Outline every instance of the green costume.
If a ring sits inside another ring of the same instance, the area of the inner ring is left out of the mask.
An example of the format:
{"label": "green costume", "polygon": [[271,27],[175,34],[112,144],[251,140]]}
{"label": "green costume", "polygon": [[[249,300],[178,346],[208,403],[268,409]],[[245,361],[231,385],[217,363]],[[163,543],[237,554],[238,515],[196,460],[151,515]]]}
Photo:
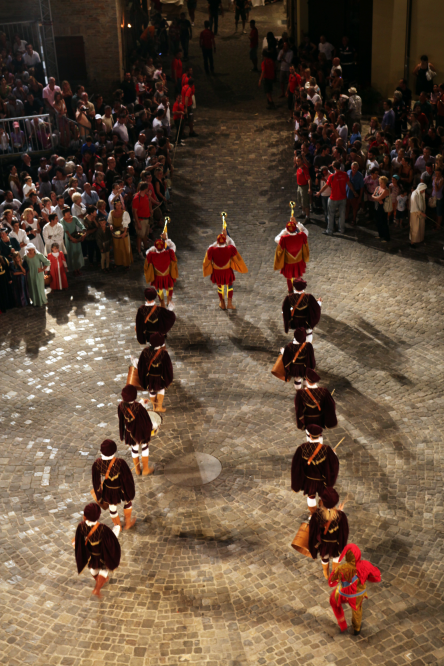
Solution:
{"label": "green costume", "polygon": [[76,243],[72,243],[69,238],[67,232],[72,235],[78,230],[84,230],[85,228],[82,222],[77,217],[73,217],[70,223],[66,222],[66,220],[62,218],[59,223],[64,227],[65,235],[65,240],[66,252],[65,256],[67,261],[69,271],[80,270],[84,265],[84,260],[81,242]]}
{"label": "green costume", "polygon": [[33,306],[40,306],[47,303],[47,298],[45,292],[44,277],[44,273],[38,270],[43,266],[50,266],[50,261],[41,254],[36,252],[34,257],[31,258],[27,253],[26,257],[26,261],[29,271],[27,276],[29,293]]}

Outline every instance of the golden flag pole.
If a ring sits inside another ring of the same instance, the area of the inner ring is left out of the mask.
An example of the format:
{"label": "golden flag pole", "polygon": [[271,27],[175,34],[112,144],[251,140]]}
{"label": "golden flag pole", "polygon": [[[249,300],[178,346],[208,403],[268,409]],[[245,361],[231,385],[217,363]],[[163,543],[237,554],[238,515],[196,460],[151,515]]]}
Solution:
{"label": "golden flag pole", "polygon": [[340,441],[333,449],[333,451],[337,451],[336,450],[339,446],[345,439],[345,437],[343,437]]}
{"label": "golden flag pole", "polygon": [[167,248],[167,242],[166,242],[168,237],[167,230],[168,224],[171,222],[170,217],[166,216],[165,219],[165,223],[162,236],[164,234],[166,235],[165,244],[165,248]]}
{"label": "golden flag pole", "polygon": [[227,225],[226,221],[227,213],[225,212],[221,212],[222,222],[222,231],[224,231],[227,229]]}
{"label": "golden flag pole", "polygon": [[291,218],[294,218],[294,211],[296,204],[294,201],[290,201],[289,204],[291,211]]}

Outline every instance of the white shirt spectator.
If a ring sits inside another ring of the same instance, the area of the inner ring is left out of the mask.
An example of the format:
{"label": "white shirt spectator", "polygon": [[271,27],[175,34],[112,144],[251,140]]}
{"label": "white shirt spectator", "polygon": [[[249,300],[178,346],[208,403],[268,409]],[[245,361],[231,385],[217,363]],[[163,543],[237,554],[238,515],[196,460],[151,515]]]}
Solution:
{"label": "white shirt spectator", "polygon": [[371,170],[376,167],[377,168],[379,168],[379,164],[375,159],[374,161],[367,159],[366,164],[366,175],[369,175]]}
{"label": "white shirt spectator", "polygon": [[13,48],[13,52],[14,54],[21,53],[22,55],[25,53],[27,44],[26,40],[20,40],[20,42],[18,42],[14,40],[12,48]]}
{"label": "white shirt spectator", "polygon": [[152,122],[152,128],[154,132],[159,128],[163,128],[163,123],[161,119],[155,118],[154,119]]}
{"label": "white shirt spectator", "polygon": [[355,94],[349,97],[348,105],[348,109],[352,118],[357,119],[361,117],[362,113],[361,111],[362,107],[362,101],[359,95]]}
{"label": "white shirt spectator", "polygon": [[145,145],[147,144],[144,144],[139,141],[137,141],[134,147],[135,156],[139,159],[145,160],[146,156],[146,150]]}
{"label": "white shirt spectator", "polygon": [[318,102],[322,102],[322,100],[320,96],[315,92],[311,98],[307,92],[307,99],[312,102],[313,106],[314,105]]}
{"label": "white shirt spectator", "polygon": [[33,51],[31,55],[27,52],[25,52],[23,56],[23,60],[25,64],[28,68],[33,67],[39,63],[41,62],[40,56],[37,52]]}
{"label": "white shirt spectator", "polygon": [[14,211],[18,211],[21,206],[21,202],[17,199],[14,198],[12,201],[6,201],[6,200],[1,204],[0,205],[0,216],[2,216],[5,208],[6,206],[10,206],[12,207]]}
{"label": "white shirt spectator", "polygon": [[43,89],[43,99],[47,100],[51,107],[54,105],[54,99],[56,91],[61,93],[61,90],[59,86],[55,85],[53,90],[52,91],[48,83],[48,85]]}
{"label": "white shirt spectator", "polygon": [[339,137],[343,139],[344,145],[345,146],[347,145],[348,133],[348,128],[346,124],[342,126],[339,125],[336,127]]}
{"label": "white shirt spectator", "polygon": [[23,186],[23,191],[24,199],[26,199],[29,195],[30,192],[38,193],[36,191],[36,187],[34,183],[29,184],[25,183]]}
{"label": "white shirt spectator", "polygon": [[[62,210],[58,205],[54,207],[53,206],[52,211],[53,213],[57,214],[57,216],[59,221],[61,220],[63,216]],[[44,233],[44,229],[49,225],[46,225],[43,230],[43,234]]]}
{"label": "white shirt spectator", "polygon": [[293,59],[293,51],[289,50],[285,52],[284,53],[283,49],[279,52],[278,56],[278,60],[281,62],[281,71],[283,71],[288,72]]}
{"label": "white shirt spectator", "polygon": [[331,62],[335,48],[331,43],[327,42],[323,43],[319,43],[318,46],[318,50],[325,55],[327,60]]}
{"label": "white shirt spectator", "polygon": [[121,140],[122,141],[126,143],[129,141],[128,131],[126,125],[118,121],[114,124],[113,129],[113,134],[117,134],[118,136]]}
{"label": "white shirt spectator", "polygon": [[[64,229],[62,225],[58,222],[55,226],[51,226],[50,224],[46,224],[43,228],[42,234],[46,249],[47,253],[51,252],[51,244],[55,242],[59,244],[59,247],[61,251],[65,252],[64,239]],[[59,207],[55,207],[54,212],[58,214],[56,209]]]}
{"label": "white shirt spectator", "polygon": [[117,195],[120,199],[122,204],[122,207],[125,211],[125,205],[123,197],[121,194],[118,195],[111,193],[108,198],[108,202],[110,210],[114,210],[114,204],[113,202]]}
{"label": "white shirt spectator", "polygon": [[85,205],[81,203],[80,205],[73,203],[71,208],[71,212],[72,216],[81,219],[86,215],[86,209]]}
{"label": "white shirt spectator", "polygon": [[17,233],[13,231],[10,232],[9,237],[11,238],[15,238],[19,243],[25,243],[25,246],[20,248],[20,256],[23,258],[25,254],[26,245],[30,242],[26,233],[23,229],[19,229]]}

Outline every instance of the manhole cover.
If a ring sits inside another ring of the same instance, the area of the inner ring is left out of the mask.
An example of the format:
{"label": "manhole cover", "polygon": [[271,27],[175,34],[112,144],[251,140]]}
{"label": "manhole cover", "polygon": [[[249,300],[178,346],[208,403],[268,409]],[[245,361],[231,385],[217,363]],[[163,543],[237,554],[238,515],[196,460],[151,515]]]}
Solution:
{"label": "manhole cover", "polygon": [[172,483],[180,486],[191,487],[201,486],[211,482],[218,477],[221,472],[222,468],[220,461],[212,455],[199,452],[194,452],[173,460],[166,465],[164,469],[164,476]]}

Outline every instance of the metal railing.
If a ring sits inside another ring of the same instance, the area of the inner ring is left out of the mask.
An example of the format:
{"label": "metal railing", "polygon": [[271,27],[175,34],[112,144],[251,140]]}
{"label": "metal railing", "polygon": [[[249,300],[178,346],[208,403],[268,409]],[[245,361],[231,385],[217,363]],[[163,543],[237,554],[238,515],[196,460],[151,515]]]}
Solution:
{"label": "metal railing", "polygon": [[12,155],[16,155],[31,151],[48,151],[55,148],[59,141],[59,132],[54,121],[49,114],[39,114],[39,115],[10,118],[0,120],[0,156],[4,159]]}

